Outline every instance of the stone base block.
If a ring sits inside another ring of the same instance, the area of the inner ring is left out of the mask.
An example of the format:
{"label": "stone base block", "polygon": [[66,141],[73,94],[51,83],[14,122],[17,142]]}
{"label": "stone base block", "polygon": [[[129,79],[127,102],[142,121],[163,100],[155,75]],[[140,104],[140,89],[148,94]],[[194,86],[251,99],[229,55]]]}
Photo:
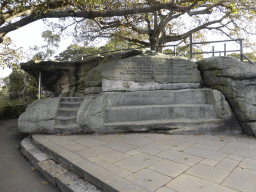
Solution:
{"label": "stone base block", "polygon": [[200,88],[200,83],[168,83],[164,84],[155,82],[141,82],[129,81],[115,80],[111,80],[103,79],[102,82],[102,90],[103,92],[120,91],[145,91],[164,90],[169,90],[188,89],[193,89]]}

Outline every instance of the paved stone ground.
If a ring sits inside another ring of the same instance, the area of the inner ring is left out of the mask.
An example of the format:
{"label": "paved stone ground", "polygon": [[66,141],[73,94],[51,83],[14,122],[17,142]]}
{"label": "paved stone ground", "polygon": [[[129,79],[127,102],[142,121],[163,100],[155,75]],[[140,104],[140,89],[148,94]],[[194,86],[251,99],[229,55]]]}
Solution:
{"label": "paved stone ground", "polygon": [[55,192],[59,191],[58,189],[49,182],[48,182],[46,178],[41,175],[38,171],[34,169],[30,162],[27,161],[21,153],[19,149],[20,147],[20,143],[27,135],[18,132],[18,127],[17,125],[18,119],[11,119],[9,120],[0,120],[0,192]]}
{"label": "paved stone ground", "polygon": [[256,140],[247,136],[221,135],[176,135],[141,133],[138,134],[90,135],[62,136],[44,135],[33,135],[34,142],[58,161],[99,187],[103,191],[119,191],[144,192],[148,191],[163,192],[231,192],[239,191],[246,192],[256,192]]}

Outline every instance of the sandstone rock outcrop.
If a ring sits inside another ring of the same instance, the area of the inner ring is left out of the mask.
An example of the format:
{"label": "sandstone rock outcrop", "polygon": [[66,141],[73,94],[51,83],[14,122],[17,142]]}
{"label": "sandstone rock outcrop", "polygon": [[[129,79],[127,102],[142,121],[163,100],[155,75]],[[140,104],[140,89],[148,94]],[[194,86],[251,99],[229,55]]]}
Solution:
{"label": "sandstone rock outcrop", "polygon": [[201,72],[204,86],[214,89],[216,89],[223,93],[230,105],[244,132],[249,135],[256,135],[256,66],[252,64],[238,61],[237,59],[228,57],[213,57],[211,58],[203,59],[197,63]]}
{"label": "sandstone rock outcrop", "polygon": [[56,124],[56,119],[55,119],[57,115],[59,104],[61,98],[60,97],[56,97],[54,98],[50,98],[39,100],[30,105],[22,115],[21,114],[19,118],[18,125],[19,131],[31,134],[38,133],[56,133],[54,129],[54,127]]}
{"label": "sandstone rock outcrop", "polygon": [[[25,63],[21,63],[21,68],[33,76],[38,80],[39,75],[39,71],[41,71],[42,77],[42,85],[44,89],[53,92],[55,96],[70,97],[76,96],[77,97],[81,97],[88,94],[100,93],[102,89],[101,88],[101,80],[102,82],[101,72],[109,66],[103,65],[109,61],[127,58],[141,54],[142,54],[142,51],[136,50],[132,50],[128,52],[122,52],[111,55],[104,57],[100,57],[98,56],[86,58],[81,61],[72,62],[66,61],[62,62],[54,61],[48,61],[36,62],[32,61]],[[101,67],[97,68],[102,62]]]}
{"label": "sandstone rock outcrop", "polygon": [[104,133],[119,133],[133,131],[163,130],[173,132],[200,132],[211,133],[216,131],[240,133],[239,128],[234,118],[231,110],[223,95],[219,91],[210,89],[183,89],[181,90],[163,90],[147,91],[125,92],[104,92],[100,94],[93,100],[89,102],[84,100],[84,104],[81,110],[84,113],[79,113],[77,118],[80,119],[80,125],[84,128],[85,132]]}
{"label": "sandstone rock outcrop", "polygon": [[[81,93],[80,98],[74,97],[55,98],[38,101],[30,107],[27,110],[19,119],[19,130],[28,133],[57,133],[72,134],[93,132],[96,133],[112,133],[132,131],[144,131],[155,130],[177,132],[181,131],[196,132],[213,132],[217,130],[234,132],[239,130],[230,108],[224,97],[219,91],[210,89],[202,89],[200,72],[195,63],[186,58],[174,57],[169,56],[152,52],[143,53],[135,50],[131,52],[115,54],[100,60],[94,60],[96,63],[78,64],[73,68],[68,69],[59,67],[68,75],[59,76],[55,87],[60,86],[60,82],[65,82],[61,87],[63,96],[63,90],[72,95],[76,95]],[[45,73],[50,70],[49,66],[45,71]],[[89,95],[96,92],[100,94]],[[74,82],[71,77],[75,77]],[[52,66],[55,70],[56,65]]]}
{"label": "sandstone rock outcrop", "polygon": [[102,77],[102,89],[104,92],[109,91],[127,91],[162,90],[184,89],[195,88],[200,88],[201,78],[200,73],[195,63],[186,58],[178,57],[171,57],[167,55],[156,53],[152,53],[150,54],[142,54],[137,56],[124,59],[120,60],[111,61],[105,64],[109,66],[109,67],[101,73]]}

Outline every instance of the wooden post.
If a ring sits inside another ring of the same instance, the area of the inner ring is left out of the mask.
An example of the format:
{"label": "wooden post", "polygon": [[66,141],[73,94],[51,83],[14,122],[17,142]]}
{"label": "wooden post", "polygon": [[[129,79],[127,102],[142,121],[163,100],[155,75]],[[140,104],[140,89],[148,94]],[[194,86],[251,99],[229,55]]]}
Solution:
{"label": "wooden post", "polygon": [[214,47],[215,46],[212,46],[212,54],[213,58],[215,55],[214,50],[215,52]]}
{"label": "wooden post", "polygon": [[190,33],[190,58],[193,59],[193,46],[192,33]]}
{"label": "wooden post", "polygon": [[39,89],[38,98],[40,101],[41,97],[41,71],[39,71]]}
{"label": "wooden post", "polygon": [[174,46],[174,56],[176,56],[176,46]]}

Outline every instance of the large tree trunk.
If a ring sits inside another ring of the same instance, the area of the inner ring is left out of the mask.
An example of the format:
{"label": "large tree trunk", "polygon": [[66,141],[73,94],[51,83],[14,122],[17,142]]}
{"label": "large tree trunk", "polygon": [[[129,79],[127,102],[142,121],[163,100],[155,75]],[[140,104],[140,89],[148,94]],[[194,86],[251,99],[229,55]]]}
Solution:
{"label": "large tree trunk", "polygon": [[164,43],[162,43],[158,37],[154,36],[152,36],[151,38],[150,36],[150,40],[149,38],[150,42],[151,50],[156,51],[162,53],[163,49]]}

